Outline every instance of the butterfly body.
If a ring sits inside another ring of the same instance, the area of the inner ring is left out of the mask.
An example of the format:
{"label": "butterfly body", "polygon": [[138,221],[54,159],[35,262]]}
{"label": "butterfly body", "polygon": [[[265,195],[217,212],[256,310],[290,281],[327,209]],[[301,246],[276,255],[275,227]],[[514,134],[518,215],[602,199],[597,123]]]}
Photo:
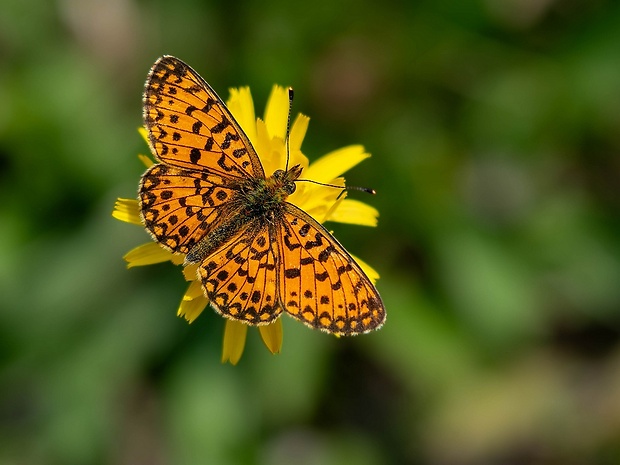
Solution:
{"label": "butterfly body", "polygon": [[281,170],[277,170],[271,177],[264,179],[257,178],[245,183],[239,189],[240,193],[239,200],[243,208],[243,214],[251,216],[267,216],[282,209],[282,203],[286,200],[288,196],[294,193],[296,189],[295,180],[300,176],[302,169],[298,164],[287,171]]}
{"label": "butterfly body", "polygon": [[145,227],[157,242],[172,252],[186,254],[185,264],[198,264],[197,275],[212,306],[224,316],[252,325],[270,324],[284,311],[308,325],[337,335],[353,335],[379,328],[385,319],[385,310],[378,293],[361,268],[331,234],[317,221],[287,199],[295,190],[302,168],[299,164],[266,176],[256,151],[225,105],[209,85],[187,65],[174,57],[164,56],[155,63],[147,80],[144,96],[144,118],[152,151],[158,160],[143,176],[139,191],[141,214]]}
{"label": "butterfly body", "polygon": [[289,195],[293,193],[296,188],[294,181],[301,173],[302,168],[298,164],[287,171],[278,170],[270,177],[266,179],[255,178],[241,181],[236,185],[232,185],[235,191],[226,208],[228,212],[222,214],[228,219],[198,242],[188,253],[185,260],[185,264],[198,263],[232,238],[235,233],[244,228],[252,230],[264,228],[281,220],[283,209],[283,203]]}

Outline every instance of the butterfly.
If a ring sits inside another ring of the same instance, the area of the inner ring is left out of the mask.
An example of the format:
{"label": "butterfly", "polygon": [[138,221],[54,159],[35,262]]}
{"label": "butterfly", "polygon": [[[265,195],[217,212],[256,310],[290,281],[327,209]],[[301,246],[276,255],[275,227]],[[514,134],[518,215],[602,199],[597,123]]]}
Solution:
{"label": "butterfly", "polygon": [[361,268],[337,240],[317,221],[301,209],[286,200],[294,191],[303,169],[300,165],[278,170],[267,176],[251,142],[217,94],[191,67],[173,56],[163,56],[157,60],[149,72],[143,96],[144,118],[150,148],[158,163],[150,167],[142,177],[139,188],[140,213],[144,225],[155,241],[171,252],[185,254],[185,264],[196,264],[203,290],[213,308],[225,317],[252,325],[270,324],[284,312],[310,326],[337,335],[353,335],[379,328],[385,320],[385,308],[376,288]]}

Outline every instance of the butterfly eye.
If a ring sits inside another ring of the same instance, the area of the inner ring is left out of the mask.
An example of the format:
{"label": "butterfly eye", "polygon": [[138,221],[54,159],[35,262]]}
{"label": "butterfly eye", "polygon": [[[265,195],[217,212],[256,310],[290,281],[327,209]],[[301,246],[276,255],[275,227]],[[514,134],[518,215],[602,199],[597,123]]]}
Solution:
{"label": "butterfly eye", "polygon": [[279,180],[283,178],[285,173],[283,170],[279,169],[273,173],[273,178],[277,179]]}
{"label": "butterfly eye", "polygon": [[290,195],[294,193],[296,189],[296,184],[293,182],[288,182],[283,186],[283,190],[288,194],[286,195]]}

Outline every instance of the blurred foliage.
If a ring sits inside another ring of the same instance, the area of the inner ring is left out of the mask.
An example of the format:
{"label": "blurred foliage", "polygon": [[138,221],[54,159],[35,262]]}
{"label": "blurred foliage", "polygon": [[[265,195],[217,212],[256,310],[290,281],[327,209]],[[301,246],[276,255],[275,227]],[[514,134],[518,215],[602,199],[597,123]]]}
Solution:
{"label": "blurred foliage", "polygon": [[[620,460],[620,4],[609,0],[493,0],[286,2],[277,0],[241,2],[94,0],[4,0],[0,10],[0,351],[0,464],[9,464],[423,464],[617,464]],[[374,156],[348,175],[349,184],[374,187],[380,194],[364,200],[381,209],[379,228],[330,225],[348,249],[373,265],[382,274],[378,286],[389,312],[382,331],[354,339],[336,339],[285,319],[283,353],[270,356],[254,330],[238,367],[219,363],[223,320],[207,311],[191,326],[174,315],[185,285],[179,269],[169,264],[127,270],[120,256],[148,238],[144,231],[110,218],[115,198],[134,196],[143,167],[135,156],[147,150],[136,130],[141,123],[141,91],[148,69],[161,54],[173,54],[191,64],[225,97],[229,86],[251,85],[259,113],[273,83],[296,87],[295,109],[312,117],[303,150],[312,159],[343,145],[361,142]]]}

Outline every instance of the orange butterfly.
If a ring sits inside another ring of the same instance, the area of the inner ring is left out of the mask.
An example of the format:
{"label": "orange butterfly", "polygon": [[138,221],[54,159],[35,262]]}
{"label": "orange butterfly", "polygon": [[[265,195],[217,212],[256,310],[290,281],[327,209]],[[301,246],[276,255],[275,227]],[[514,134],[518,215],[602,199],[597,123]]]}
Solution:
{"label": "orange butterfly", "polygon": [[186,254],[185,264],[197,263],[203,290],[213,307],[225,317],[252,325],[269,324],[279,317],[283,310],[311,327],[339,335],[353,335],[379,328],[385,320],[385,309],[377,290],[356,262],[329,232],[308,214],[285,200],[294,192],[303,167],[296,165],[287,170],[277,170],[268,178],[253,146],[223,102],[206,82],[186,64],[171,56],[164,56],[153,65],[146,82],[144,96],[144,120],[152,153],[160,163],[149,168],[143,176],[139,187],[140,209],[144,225],[156,241],[171,252]]}

